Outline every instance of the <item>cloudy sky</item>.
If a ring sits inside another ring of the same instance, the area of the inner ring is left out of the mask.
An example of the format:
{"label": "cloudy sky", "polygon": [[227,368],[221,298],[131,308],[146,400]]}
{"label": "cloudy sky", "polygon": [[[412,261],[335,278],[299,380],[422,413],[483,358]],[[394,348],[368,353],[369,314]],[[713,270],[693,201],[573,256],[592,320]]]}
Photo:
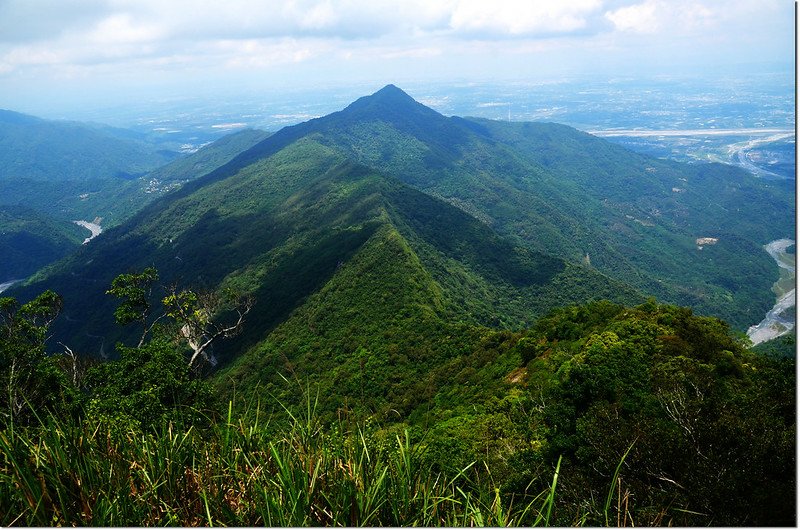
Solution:
{"label": "cloudy sky", "polygon": [[29,111],[66,105],[123,103],[133,97],[179,94],[203,96],[211,93],[357,83],[499,79],[538,80],[584,73],[612,76],[652,76],[661,74],[710,73],[721,67],[747,74],[766,62],[791,72],[794,62],[794,2],[788,0],[185,0],[0,0],[0,107]]}

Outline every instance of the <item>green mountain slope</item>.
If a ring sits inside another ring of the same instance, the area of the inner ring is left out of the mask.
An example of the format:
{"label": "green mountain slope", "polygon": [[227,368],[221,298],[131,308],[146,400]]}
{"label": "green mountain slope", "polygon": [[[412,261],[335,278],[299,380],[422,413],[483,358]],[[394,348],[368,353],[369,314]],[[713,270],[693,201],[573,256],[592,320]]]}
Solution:
{"label": "green mountain slope", "polygon": [[[642,299],[633,291],[591,270],[515,246],[459,209],[377,174],[373,170],[350,162],[340,154],[307,137],[246,167],[227,179],[209,182],[192,193],[184,193],[194,183],[152,204],[129,222],[108,231],[67,260],[41,272],[27,289],[31,294],[49,286],[65,296],[67,317],[58,333],[69,334],[72,342],[96,354],[100,343],[112,344],[124,334],[110,321],[115,301],[104,294],[114,276],[121,272],[153,265],[159,269],[163,283],[212,288],[226,285],[255,295],[257,302],[244,334],[217,355],[222,358],[253,346],[332,279],[377,234],[396,234],[441,293],[437,306],[451,318],[471,324],[521,326],[558,304],[606,296],[626,302]],[[420,282],[408,280],[412,285],[397,284],[398,293]],[[338,326],[351,326],[353,322],[338,322]],[[366,289],[361,296],[373,296]]]}
{"label": "green mountain slope", "polygon": [[143,179],[147,181],[156,180],[161,183],[182,183],[196,178],[214,170],[228,162],[237,155],[253,146],[268,137],[271,133],[250,129],[229,134],[189,155],[149,172]]}
{"label": "green mountain slope", "polygon": [[[619,287],[605,279],[589,273],[576,281],[559,261],[559,272],[548,271],[552,278],[535,278],[525,288],[513,289],[502,281],[488,279],[450,256],[420,257],[412,244],[389,222],[384,222],[350,260],[339,266],[335,275],[266,338],[236,360],[233,366],[217,377],[221,390],[262,388],[288,404],[299,404],[299,398],[293,385],[287,385],[283,378],[312,378],[325,399],[320,408],[331,415],[337,405],[383,416],[393,410],[406,417],[428,401],[434,389],[429,378],[431,371],[470,353],[489,323],[507,325],[535,316],[537,310],[553,306],[546,300],[553,289],[567,287],[564,298],[599,297],[640,299],[629,290],[613,291]],[[447,266],[449,283],[437,281],[438,273]],[[455,289],[453,284],[461,281],[466,284]]]}
{"label": "green mountain slope", "polygon": [[[158,164],[148,162],[147,169],[154,169],[136,178],[119,178],[95,165],[94,149],[105,150],[108,146],[93,133],[80,141],[98,143],[91,151],[83,150],[80,142],[62,145],[52,156],[79,161],[88,170],[79,176],[62,174],[47,165],[47,156],[39,172],[0,175],[0,205],[21,205],[60,219],[69,220],[102,218],[104,227],[114,226],[128,218],[154,199],[178,187],[185,182],[212,171],[265,138],[267,133],[250,129],[226,136],[194,153],[179,158],[165,165],[163,157],[158,159]],[[38,129],[47,129],[53,143],[57,143],[58,134],[67,134],[57,128],[63,124],[42,121],[35,118],[22,116],[23,123],[32,122]],[[18,156],[39,161],[38,147],[35,140],[29,140],[29,152],[13,155],[0,144],[0,156]],[[125,167],[125,158],[115,159],[114,149],[97,163]],[[69,124],[78,130],[72,134],[81,138],[82,125]],[[16,141],[21,145],[33,133],[29,131]],[[147,162],[147,157],[134,152],[126,155],[132,158],[140,156]]]}
{"label": "green mountain slope", "polygon": [[[254,327],[231,351],[244,351],[280,323],[328,280],[386,221],[400,234],[446,295],[444,299],[457,317],[481,325],[520,326],[551,306],[599,296],[596,283],[610,284],[606,276],[589,274],[581,262],[622,282],[634,287],[665,300],[693,306],[701,312],[717,314],[743,328],[770,307],[774,265],[759,245],[792,228],[786,191],[723,165],[683,165],[640,156],[570,128],[551,124],[505,124],[443,116],[418,103],[391,85],[334,114],[280,130],[238,154],[213,159],[222,165],[152,203],[118,229],[108,231],[71,260],[42,273],[33,289],[51,285],[93,294],[70,317],[84,325],[83,336],[107,336],[112,302],[100,295],[116,273],[155,264],[166,282],[213,287],[230,283],[263,299],[279,300],[253,315]],[[426,193],[412,194],[407,187],[385,184],[365,196],[345,186],[334,193],[329,186],[351,166],[357,174],[389,175]],[[718,243],[697,248],[697,237],[716,237]],[[441,208],[441,198],[470,216]],[[171,174],[188,175],[185,163]]]}
{"label": "green mountain slope", "polygon": [[[396,87],[390,86],[357,101],[344,110],[294,128],[293,134],[321,133],[325,144],[345,152],[348,156],[458,206],[502,233],[534,249],[576,261],[588,259],[597,269],[668,301],[691,306],[706,314],[718,314],[744,329],[774,303],[769,290],[774,278],[774,265],[760,247],[768,241],[793,234],[793,195],[784,183],[764,182],[736,168],[720,165],[687,165],[646,157],[565,126],[550,124],[517,124],[445,117],[419,104]],[[718,243],[698,249],[697,238],[716,238]],[[253,150],[269,147],[267,141]]]}
{"label": "green mountain slope", "polygon": [[[0,206],[5,216],[0,222],[3,260],[0,264],[0,280],[26,277],[41,267],[64,256],[83,241],[85,231],[74,225],[73,220],[98,220],[104,229],[115,226],[131,216],[154,199],[224,164],[236,155],[264,139],[269,134],[259,131],[248,130],[226,136],[194,153],[181,158],[135,179],[89,177],[85,178],[44,178],[48,170],[43,164],[41,172],[32,177],[20,178],[10,176],[0,177]],[[61,149],[76,149],[69,155],[75,160],[82,160],[89,169],[88,174],[100,174],[98,167],[94,167],[93,152],[81,151],[81,141],[98,141],[97,149],[106,149],[106,145],[93,133],[75,143],[62,145]],[[32,125],[52,135],[56,133],[46,127],[61,127],[37,119],[20,115],[17,119],[23,125]],[[34,141],[27,156],[38,159],[37,146]],[[113,151],[106,156],[112,163],[122,163]],[[75,130],[74,135],[80,136],[82,129],[78,124],[70,124]],[[0,113],[7,121],[11,113]],[[21,146],[26,137],[24,133],[19,141]],[[0,145],[0,154],[5,146]],[[140,156],[134,152],[131,157]]]}
{"label": "green mountain slope", "polygon": [[44,265],[61,258],[77,248],[89,234],[87,230],[72,223],[53,219],[32,210],[14,206],[0,207],[0,269],[0,283],[7,280],[25,278]]}
{"label": "green mountain slope", "polygon": [[166,163],[175,158],[177,153],[162,150],[157,146],[131,136],[131,132],[107,127],[68,122],[50,121],[0,109],[0,179],[17,178],[52,181],[118,178],[132,178]]}

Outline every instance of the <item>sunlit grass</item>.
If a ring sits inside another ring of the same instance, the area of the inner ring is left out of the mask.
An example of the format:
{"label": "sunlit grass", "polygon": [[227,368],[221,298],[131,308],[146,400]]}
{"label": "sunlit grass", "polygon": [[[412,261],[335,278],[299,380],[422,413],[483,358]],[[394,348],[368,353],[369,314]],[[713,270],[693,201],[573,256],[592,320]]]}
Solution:
{"label": "sunlit grass", "polygon": [[0,432],[0,525],[40,526],[83,525],[103,526],[154,526],[158,525],[209,526],[224,525],[251,526],[508,526],[548,524],[554,502],[557,472],[550,489],[528,499],[506,499],[492,482],[489,470],[473,464],[450,477],[427,468],[406,432],[389,443],[380,442],[363,427],[322,431],[315,417],[315,407],[312,402],[302,416],[288,416],[288,427],[279,429],[257,420],[258,413],[236,418],[231,405],[227,416],[205,431],[168,425],[147,434],[90,421],[79,422],[47,416],[35,428],[8,428]]}

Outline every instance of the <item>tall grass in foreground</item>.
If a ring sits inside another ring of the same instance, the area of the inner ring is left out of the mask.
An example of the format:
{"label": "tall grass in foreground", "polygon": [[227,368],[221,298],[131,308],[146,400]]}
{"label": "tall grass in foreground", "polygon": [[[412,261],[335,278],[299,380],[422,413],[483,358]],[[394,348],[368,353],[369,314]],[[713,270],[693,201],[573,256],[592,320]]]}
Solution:
{"label": "tall grass in foreground", "polygon": [[519,502],[503,499],[487,475],[471,466],[452,476],[438,474],[423,466],[406,434],[381,445],[360,427],[346,432],[321,432],[310,413],[308,418],[291,417],[287,428],[276,435],[259,422],[232,418],[232,414],[201,432],[194,428],[178,429],[170,425],[152,433],[112,430],[91,421],[81,423],[48,416],[34,429],[5,428],[0,434],[0,524],[34,526],[76,525],[121,526],[181,525],[366,526],[503,526],[548,524],[554,501],[558,470],[548,490]]}

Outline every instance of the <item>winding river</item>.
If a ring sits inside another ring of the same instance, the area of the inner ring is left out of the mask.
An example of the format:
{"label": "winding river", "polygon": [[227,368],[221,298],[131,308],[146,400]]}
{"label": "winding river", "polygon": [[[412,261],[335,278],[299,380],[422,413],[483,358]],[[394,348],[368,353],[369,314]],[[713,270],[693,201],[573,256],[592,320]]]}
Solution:
{"label": "winding river", "polygon": [[795,254],[786,253],[786,249],[794,245],[796,241],[789,239],[781,239],[770,242],[764,248],[777,263],[780,271],[780,277],[773,287],[773,291],[777,296],[777,302],[760,323],[749,328],[747,334],[754,345],[776,338],[789,332],[794,328],[796,297],[795,281],[796,261]]}

